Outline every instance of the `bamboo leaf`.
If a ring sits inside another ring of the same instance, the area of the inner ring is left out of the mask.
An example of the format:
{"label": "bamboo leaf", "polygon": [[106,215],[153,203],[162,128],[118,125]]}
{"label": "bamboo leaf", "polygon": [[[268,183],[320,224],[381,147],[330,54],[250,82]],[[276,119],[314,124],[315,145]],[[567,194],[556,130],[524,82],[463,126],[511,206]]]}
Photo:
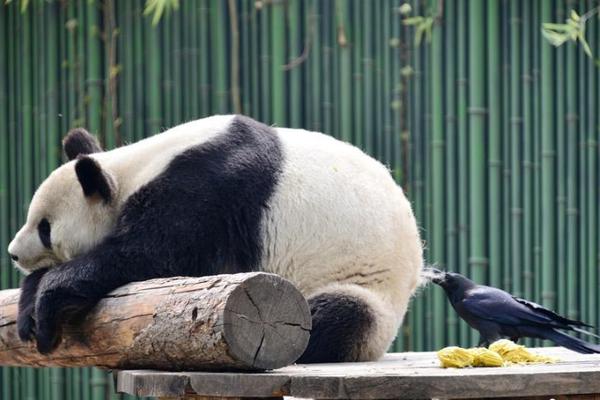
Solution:
{"label": "bamboo leaf", "polygon": [[570,14],[570,18],[574,21],[578,22],[580,19],[580,17],[575,10],[571,10]]}
{"label": "bamboo leaf", "polygon": [[410,26],[414,26],[422,23],[424,19],[422,16],[417,16],[413,17],[407,18],[402,21],[403,25]]}
{"label": "bamboo leaf", "polygon": [[410,4],[408,3],[404,3],[399,7],[398,8],[398,12],[402,15],[407,15],[411,13],[412,12],[412,8]]}
{"label": "bamboo leaf", "polygon": [[147,0],[143,13],[144,16],[149,16],[147,15],[153,14],[152,21],[152,25],[155,26],[157,25],[163,15],[165,11],[177,10],[179,7],[179,0]]}
{"label": "bamboo leaf", "polygon": [[572,31],[573,29],[570,25],[566,24],[550,23],[543,23],[542,25],[545,30],[568,32]]}
{"label": "bamboo leaf", "polygon": [[422,24],[420,24],[416,26],[414,43],[417,48],[420,45],[425,28],[426,27]]}
{"label": "bamboo leaf", "polygon": [[582,35],[580,35],[579,40],[582,46],[584,51],[588,57],[593,58],[593,56],[591,50],[591,49],[584,36]]}
{"label": "bamboo leaf", "polygon": [[432,18],[428,18],[425,24],[425,28],[426,40],[427,42],[431,42],[432,38],[432,34],[434,19]]}
{"label": "bamboo leaf", "polygon": [[553,46],[557,47],[569,40],[569,35],[567,34],[563,34],[552,31],[553,30],[542,29],[542,34]]}

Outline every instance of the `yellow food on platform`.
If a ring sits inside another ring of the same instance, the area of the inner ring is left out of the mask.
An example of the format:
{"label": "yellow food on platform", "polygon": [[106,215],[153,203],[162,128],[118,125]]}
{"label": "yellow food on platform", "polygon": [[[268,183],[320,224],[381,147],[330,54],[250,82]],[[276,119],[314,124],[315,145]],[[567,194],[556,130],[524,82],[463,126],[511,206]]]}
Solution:
{"label": "yellow food on platform", "polygon": [[467,349],[454,346],[444,348],[436,352],[442,367],[447,368],[482,367],[494,367],[509,366],[513,364],[556,363],[557,360],[553,358],[536,354],[529,351],[525,346],[519,345],[507,339],[502,339],[493,343],[487,348],[473,348]]}

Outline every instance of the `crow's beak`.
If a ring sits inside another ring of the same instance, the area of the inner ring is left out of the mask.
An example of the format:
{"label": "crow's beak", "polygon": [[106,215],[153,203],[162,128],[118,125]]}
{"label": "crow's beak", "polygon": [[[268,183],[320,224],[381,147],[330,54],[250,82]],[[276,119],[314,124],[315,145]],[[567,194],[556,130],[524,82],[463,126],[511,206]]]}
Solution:
{"label": "crow's beak", "polygon": [[442,271],[432,267],[429,267],[424,269],[426,276],[428,276],[433,283],[440,285],[445,281],[446,277],[446,273]]}

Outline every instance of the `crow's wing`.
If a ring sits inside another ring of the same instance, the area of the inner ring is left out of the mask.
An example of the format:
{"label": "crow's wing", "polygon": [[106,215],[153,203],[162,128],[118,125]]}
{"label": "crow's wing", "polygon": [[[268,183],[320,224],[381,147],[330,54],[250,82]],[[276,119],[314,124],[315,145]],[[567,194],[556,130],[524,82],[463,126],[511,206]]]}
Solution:
{"label": "crow's wing", "polygon": [[485,286],[479,286],[466,292],[463,300],[457,306],[475,317],[495,322],[504,325],[516,326],[524,324],[558,328],[563,329],[570,329],[569,325],[562,322],[554,320],[549,314],[537,311],[537,310],[519,302],[508,293],[499,289]]}
{"label": "crow's wing", "polygon": [[529,301],[518,297],[514,297],[512,298],[521,304],[526,306],[532,310],[537,313],[543,314],[547,316],[553,320],[566,325],[593,327],[593,326],[577,320],[572,320],[559,315],[552,311],[534,302]]}

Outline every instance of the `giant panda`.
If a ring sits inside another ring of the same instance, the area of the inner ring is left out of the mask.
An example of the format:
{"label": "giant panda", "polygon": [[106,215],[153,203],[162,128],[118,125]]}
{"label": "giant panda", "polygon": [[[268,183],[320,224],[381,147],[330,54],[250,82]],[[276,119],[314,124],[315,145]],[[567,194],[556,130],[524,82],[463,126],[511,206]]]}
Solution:
{"label": "giant panda", "polygon": [[71,131],[62,142],[69,161],[53,171],[34,193],[25,223],[7,249],[16,267],[24,272],[18,319],[18,334],[23,341],[35,340],[40,353],[50,353],[60,341],[61,325],[73,315],[84,315],[108,292],[129,282],[176,275],[196,276],[253,271],[273,272],[293,282],[308,300],[313,322],[308,348],[298,361],[306,363],[374,360],[382,356],[391,343],[401,323],[411,297],[419,285],[422,266],[422,245],[411,205],[384,165],[354,147],[324,134],[296,129],[271,127],[242,115],[212,116],[180,125],[154,136],[110,151],[102,151],[96,139],[82,128]]}

